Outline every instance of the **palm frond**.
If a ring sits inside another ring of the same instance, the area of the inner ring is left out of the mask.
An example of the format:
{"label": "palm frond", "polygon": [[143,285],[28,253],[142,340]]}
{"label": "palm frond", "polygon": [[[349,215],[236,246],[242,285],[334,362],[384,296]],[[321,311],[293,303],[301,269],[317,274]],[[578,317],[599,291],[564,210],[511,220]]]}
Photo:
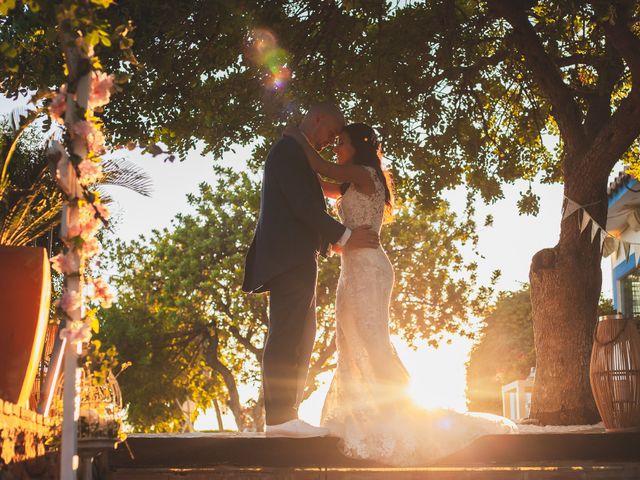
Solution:
{"label": "palm frond", "polygon": [[0,181],[7,179],[8,167],[13,155],[15,152],[19,141],[21,137],[27,129],[35,120],[39,118],[45,107],[40,107],[33,110],[30,110],[25,107],[17,107],[4,119],[4,123],[7,133],[10,138],[10,142],[2,146],[2,157],[0,160],[2,166],[0,176]]}
{"label": "palm frond", "polygon": [[102,162],[104,177],[98,182],[102,185],[113,185],[127,188],[143,196],[150,197],[153,191],[153,185],[151,177],[145,170],[131,162],[124,159],[109,159]]}
{"label": "palm frond", "polygon": [[48,186],[44,180],[45,170],[43,169],[37,180],[29,190],[18,196],[17,200],[11,204],[7,213],[0,218],[0,244],[18,246],[27,245],[46,232],[60,223],[60,213],[63,200],[62,195],[59,191]]}

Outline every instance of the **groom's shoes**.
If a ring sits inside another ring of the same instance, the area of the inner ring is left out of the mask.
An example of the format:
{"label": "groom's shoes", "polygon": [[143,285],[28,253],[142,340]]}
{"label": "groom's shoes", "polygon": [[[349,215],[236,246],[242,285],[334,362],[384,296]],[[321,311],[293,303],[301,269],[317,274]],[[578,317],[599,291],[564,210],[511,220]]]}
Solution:
{"label": "groom's shoes", "polygon": [[275,425],[266,425],[266,437],[282,437],[299,438],[322,437],[326,436],[330,433],[328,428],[320,427],[316,427],[298,419],[294,419],[284,423]]}

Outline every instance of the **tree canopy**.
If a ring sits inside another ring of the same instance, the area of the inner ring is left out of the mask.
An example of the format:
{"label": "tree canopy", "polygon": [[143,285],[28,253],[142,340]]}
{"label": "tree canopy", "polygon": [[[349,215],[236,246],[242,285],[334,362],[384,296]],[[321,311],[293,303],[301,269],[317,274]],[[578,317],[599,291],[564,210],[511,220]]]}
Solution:
{"label": "tree canopy", "polygon": [[[438,196],[445,189],[464,184],[481,192],[487,201],[501,197],[501,182],[522,178],[531,180],[541,173],[545,181],[559,180],[558,152],[543,145],[541,133],[556,133],[548,102],[534,84],[512,45],[507,25],[490,14],[484,2],[431,1],[398,7],[386,2],[277,2],[247,1],[240,4],[208,1],[160,3],[151,8],[144,1],[122,1],[107,11],[112,25],[131,20],[136,62],[122,63],[117,48],[102,46],[105,65],[130,77],[126,88],[116,95],[106,111],[106,127],[116,145],[158,143],[179,156],[203,141],[204,150],[219,156],[235,144],[257,143],[255,165],[284,124],[315,99],[333,98],[345,109],[349,120],[365,121],[379,128],[385,141],[385,153],[392,162],[400,186],[410,188],[424,203],[436,205]],[[40,67],[60,60],[55,45],[28,29],[34,17],[19,11],[5,19],[7,34],[17,34],[21,42],[13,51],[15,63],[20,65],[37,51]],[[50,69],[39,71],[17,66],[17,72],[5,71],[5,86],[7,94],[57,85],[61,79],[51,78]],[[254,61],[259,28],[272,32],[275,52],[266,64]],[[293,77],[283,89],[267,88],[272,63],[286,65]],[[546,22],[569,15],[576,20],[581,13],[578,8],[558,7],[544,3],[538,17]],[[539,27],[552,43],[563,43],[573,32],[540,22]],[[530,194],[522,209],[535,211]]]}

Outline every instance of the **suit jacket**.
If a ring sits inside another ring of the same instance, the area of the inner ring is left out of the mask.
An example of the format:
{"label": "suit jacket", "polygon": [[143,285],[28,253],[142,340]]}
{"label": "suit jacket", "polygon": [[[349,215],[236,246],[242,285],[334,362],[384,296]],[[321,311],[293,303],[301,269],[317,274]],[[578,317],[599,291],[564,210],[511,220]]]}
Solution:
{"label": "suit jacket", "polygon": [[330,244],[338,241],[345,231],[345,227],[328,214],[323,194],[317,176],[308,163],[303,149],[293,138],[285,136],[272,147],[266,159],[262,184],[260,214],[253,241],[246,256],[243,287],[244,292],[260,292],[268,290],[268,281],[302,262],[314,259],[317,254],[326,255]]}

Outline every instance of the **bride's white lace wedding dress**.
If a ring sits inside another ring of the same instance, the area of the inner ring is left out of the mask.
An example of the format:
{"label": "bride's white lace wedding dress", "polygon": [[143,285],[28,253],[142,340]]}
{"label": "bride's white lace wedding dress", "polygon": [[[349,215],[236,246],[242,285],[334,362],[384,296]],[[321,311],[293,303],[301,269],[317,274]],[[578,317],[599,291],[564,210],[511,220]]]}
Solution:
{"label": "bride's white lace wedding dress", "polygon": [[[336,371],[323,407],[321,422],[332,434],[341,438],[340,446],[346,455],[398,466],[423,465],[461,449],[482,435],[500,433],[516,433],[517,426],[508,419],[490,414],[462,413],[444,409],[425,409],[413,403],[406,391],[409,381],[408,373],[398,356],[390,340],[388,310],[394,275],[393,268],[384,250],[379,249],[360,249],[343,252],[341,259],[341,269],[336,298],[336,336],[338,359]],[[342,221],[349,229],[368,224],[379,231],[383,222],[385,202],[384,186],[372,167],[364,167],[369,170],[376,185],[376,192],[370,195],[358,192],[352,184],[339,201],[338,211]]]}

